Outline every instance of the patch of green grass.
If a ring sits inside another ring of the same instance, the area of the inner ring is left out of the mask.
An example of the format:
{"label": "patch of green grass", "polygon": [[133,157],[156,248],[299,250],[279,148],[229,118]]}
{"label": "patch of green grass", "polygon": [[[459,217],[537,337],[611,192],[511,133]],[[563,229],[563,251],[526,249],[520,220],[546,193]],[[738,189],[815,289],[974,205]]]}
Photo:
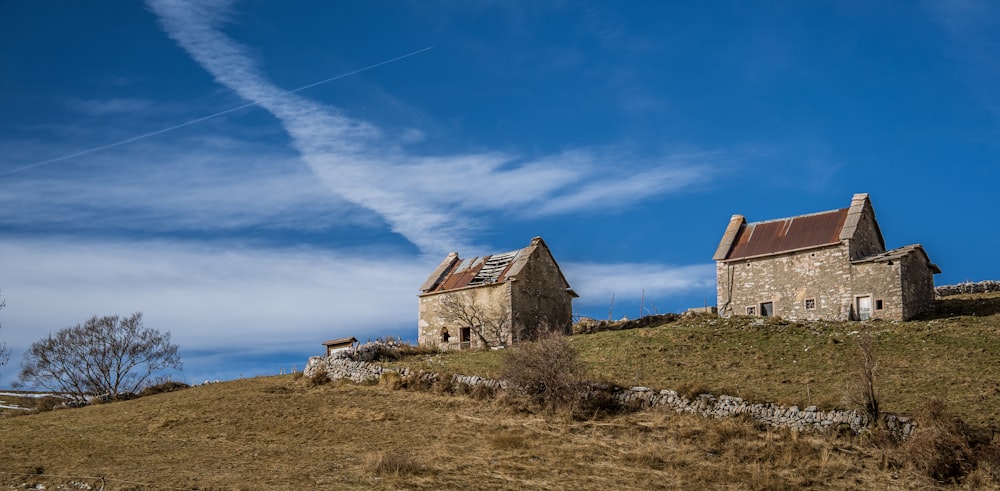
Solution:
{"label": "patch of green grass", "polygon": [[[858,367],[856,333],[864,328],[872,333],[879,366],[879,386],[883,411],[913,415],[928,398],[944,398],[960,418],[974,425],[1000,428],[1000,345],[1000,293],[949,296],[939,302],[935,311],[921,320],[906,322],[791,322],[778,319],[694,316],[661,326],[572,336],[572,342],[589,370],[591,378],[624,386],[646,386],[658,389],[675,389],[696,386],[715,393],[739,396],[749,400],[830,409],[848,407],[847,382]],[[465,351],[443,353],[419,360],[407,360],[398,365],[493,377],[497,376],[503,351]]]}

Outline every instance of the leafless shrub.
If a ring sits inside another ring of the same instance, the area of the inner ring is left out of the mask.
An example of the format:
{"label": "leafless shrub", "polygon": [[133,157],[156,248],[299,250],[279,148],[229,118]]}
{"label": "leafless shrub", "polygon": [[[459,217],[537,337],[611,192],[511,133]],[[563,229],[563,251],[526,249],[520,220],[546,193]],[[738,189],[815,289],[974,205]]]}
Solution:
{"label": "leafless shrub", "polygon": [[437,379],[432,382],[431,389],[436,395],[454,394],[459,384],[456,383],[454,379],[454,374],[445,372],[446,373],[439,373]]}
{"label": "leafless shrub", "polygon": [[576,350],[566,336],[551,334],[529,343],[523,343],[506,351],[501,362],[501,377],[509,381],[516,388],[531,398],[536,404],[549,410],[570,409],[579,401],[581,394],[586,394],[586,385],[584,381],[585,370]]}
{"label": "leafless shrub", "polygon": [[42,412],[51,411],[63,405],[66,401],[66,399],[53,396],[45,396],[31,399],[31,408],[38,412]]}
{"label": "leafless shrub", "polygon": [[469,388],[466,394],[476,400],[488,400],[493,399],[496,395],[496,390],[490,386],[482,385],[476,385]]}
{"label": "leafless shrub", "polygon": [[166,380],[168,381],[163,381],[145,388],[137,395],[141,397],[184,389],[191,387],[188,384],[181,382]]}
{"label": "leafless shrub", "polygon": [[308,379],[308,384],[311,386],[317,386],[324,385],[330,382],[331,380],[328,374],[325,370],[316,370]]}
{"label": "leafless shrub", "polygon": [[911,437],[900,449],[904,460],[920,473],[938,482],[957,482],[965,475],[974,468],[975,462],[974,444],[975,440],[969,427],[960,419],[950,414],[941,400],[933,400],[924,405],[918,416],[919,426]]}
{"label": "leafless shrub", "polygon": [[[0,342],[0,367],[4,366],[9,360],[10,355],[10,351],[8,347],[5,342]],[[0,311],[5,307],[5,302],[4,298],[0,295]]]}
{"label": "leafless shrub", "polygon": [[404,384],[403,377],[398,372],[392,371],[385,371],[380,375],[378,385],[384,387],[386,387],[392,390],[403,388]]}
{"label": "leafless shrub", "polygon": [[699,382],[686,381],[679,384],[675,389],[679,396],[692,400],[702,394],[711,393],[711,389],[703,383]]}
{"label": "leafless shrub", "polygon": [[416,346],[406,343],[400,342],[390,338],[386,338],[363,344],[352,350],[345,351],[341,356],[354,361],[362,361],[371,363],[376,362],[388,362],[397,361],[411,356],[430,355],[438,352],[437,348],[432,346]]}
{"label": "leafless shrub", "polygon": [[877,426],[880,420],[880,399],[877,384],[879,373],[873,338],[869,332],[863,331],[857,336],[857,363],[855,371],[847,383],[847,396],[850,402],[860,408],[867,415],[870,425]]}

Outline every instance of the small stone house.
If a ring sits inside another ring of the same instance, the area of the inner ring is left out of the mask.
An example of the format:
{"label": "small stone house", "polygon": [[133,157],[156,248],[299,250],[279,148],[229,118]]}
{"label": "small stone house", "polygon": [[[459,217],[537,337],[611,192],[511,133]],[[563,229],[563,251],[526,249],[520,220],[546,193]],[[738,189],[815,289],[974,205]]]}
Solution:
{"label": "small stone house", "polygon": [[540,329],[565,333],[572,332],[572,301],[577,295],[570,287],[549,249],[541,237],[534,237],[527,247],[512,251],[464,260],[455,253],[450,253],[431,274],[420,288],[418,312],[418,343],[448,349],[469,349],[504,346],[537,336]]}
{"label": "small stone house", "polygon": [[346,338],[340,338],[326,341],[322,343],[326,349],[326,356],[328,357],[335,353],[353,348],[358,341],[355,337],[348,337]]}
{"label": "small stone house", "polygon": [[855,194],[850,207],[788,218],[748,223],[742,215],[733,215],[714,256],[717,268],[717,304],[720,315],[780,316],[792,320],[866,320],[871,319],[908,320],[932,307],[935,297],[933,275],[941,272],[918,243],[887,251],[868,194]]}

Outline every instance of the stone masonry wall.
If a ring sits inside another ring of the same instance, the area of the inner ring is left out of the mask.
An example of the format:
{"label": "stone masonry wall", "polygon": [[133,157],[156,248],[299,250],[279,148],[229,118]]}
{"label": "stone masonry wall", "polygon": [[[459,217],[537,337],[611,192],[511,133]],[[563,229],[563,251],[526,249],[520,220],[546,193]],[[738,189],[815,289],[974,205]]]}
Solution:
{"label": "stone masonry wall", "polygon": [[933,309],[935,300],[934,275],[923,256],[912,252],[899,261],[902,295],[904,302],[903,320],[909,320],[927,311]]}
{"label": "stone masonry wall", "polygon": [[[865,262],[852,265],[853,272],[852,277],[851,290],[843,300],[849,305],[853,305],[857,296],[871,296],[871,319],[906,320],[907,309],[903,302],[903,295],[901,281],[901,262]],[[882,308],[878,309],[878,303],[882,303]]]}
{"label": "stone masonry wall", "polygon": [[[850,259],[856,260],[871,256],[885,251],[882,235],[877,225],[874,209],[867,196],[860,201],[856,195],[851,207],[850,214],[857,214],[857,224],[852,236],[848,238],[850,242]],[[854,217],[849,215],[848,221],[852,221]]]}
{"label": "stone masonry wall", "polygon": [[543,327],[565,333],[569,333],[572,325],[572,298],[566,290],[566,285],[559,269],[553,258],[543,248],[539,247],[534,249],[529,258],[511,285],[511,303],[517,332],[531,333],[539,327]]}
{"label": "stone masonry wall", "polygon": [[[661,407],[679,413],[697,414],[707,418],[746,417],[776,427],[784,427],[799,431],[833,431],[848,428],[855,432],[865,432],[869,426],[869,420],[863,413],[852,410],[839,410],[821,411],[813,405],[800,410],[797,406],[784,406],[767,403],[751,403],[737,397],[721,395],[702,394],[690,400],[671,390],[655,390],[644,387],[615,388],[614,399],[622,404],[639,404],[644,407]],[[372,363],[352,361],[335,357],[311,357],[303,371],[304,376],[311,377],[319,371],[325,371],[331,379],[347,379],[356,382],[377,381],[384,372],[392,371],[404,376],[416,376],[429,381],[439,380],[440,374],[423,372],[414,372],[406,368],[398,369],[388,369]],[[885,414],[883,418],[884,426],[891,435],[898,439],[907,439],[918,425],[908,418]],[[486,386],[495,389],[507,389],[510,385],[505,381],[458,374],[452,376],[452,383],[462,383],[471,387]]]}
{"label": "stone masonry wall", "polygon": [[[852,273],[846,245],[837,245],[824,248],[763,258],[728,262],[717,262],[717,291],[719,312],[723,315],[747,315],[747,307],[753,307],[756,315],[760,315],[760,303],[771,302],[774,308],[774,315],[789,319],[804,320],[849,320],[853,298],[849,287]],[[814,308],[806,309],[806,299],[814,299]]]}
{"label": "stone masonry wall", "polygon": [[[509,309],[511,294],[511,282],[465,288],[420,296],[418,302],[418,344],[422,346],[435,346],[443,350],[460,349],[460,329],[465,326],[449,322],[441,305],[441,299],[455,295],[468,296],[482,308],[491,311],[505,307]],[[470,347],[474,349],[483,347],[480,339],[473,332],[470,337]],[[447,343],[443,342],[441,328],[448,327],[449,339]]]}
{"label": "stone masonry wall", "polygon": [[857,297],[870,296],[872,309],[870,315],[872,319],[909,320],[932,307],[934,298],[933,275],[920,254],[909,254],[896,261],[867,261],[852,263],[848,256],[847,245],[841,244],[828,247],[740,261],[717,262],[717,298],[720,315],[748,315],[747,307],[752,307],[755,315],[761,315],[761,304],[770,302],[773,306],[773,315],[792,320],[845,320],[858,319],[854,308]]}

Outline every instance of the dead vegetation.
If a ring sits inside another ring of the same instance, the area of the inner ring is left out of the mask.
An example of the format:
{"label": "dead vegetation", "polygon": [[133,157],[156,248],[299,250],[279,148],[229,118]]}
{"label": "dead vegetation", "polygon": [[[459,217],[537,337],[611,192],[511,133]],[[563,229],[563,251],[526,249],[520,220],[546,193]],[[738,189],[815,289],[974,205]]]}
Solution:
{"label": "dead vegetation", "polygon": [[[485,400],[431,390],[390,390],[389,386],[330,383],[314,386],[305,378],[288,375],[211,384],[118,403],[3,420],[0,430],[0,484],[14,487],[41,484],[50,489],[78,481],[99,488],[101,475],[106,489],[472,489],[495,488],[542,489],[795,489],[805,487],[836,489],[934,489],[939,484],[864,437],[804,434],[768,428],[743,419],[716,420],[655,410],[610,414],[596,420],[579,420],[512,408],[498,398]],[[981,462],[961,482],[997,483]]]}
{"label": "dead vegetation", "polygon": [[[518,351],[414,355],[409,362],[442,374],[435,379],[386,375],[372,385],[313,380],[300,374],[225,382],[116,403],[0,420],[0,484],[16,487],[43,485],[50,488],[77,482],[107,489],[471,489],[494,488],[543,489],[938,489],[944,486],[993,489],[1000,487],[1000,444],[994,436],[1000,366],[990,355],[1000,343],[1000,320],[993,314],[928,319],[910,323],[867,323],[877,343],[881,408],[914,416],[920,424],[912,439],[901,444],[886,440],[877,429],[868,434],[802,434],[741,419],[711,420],[659,410],[598,412],[567,417],[564,412],[546,410],[546,400],[517,397],[452,382],[452,372],[497,376],[502,358]],[[675,389],[688,395],[706,392],[756,396],[775,403],[843,405],[844,382],[855,367],[857,324],[695,317],[664,326],[562,338],[588,370],[612,381]],[[963,301],[992,306],[1000,297],[995,295]],[[926,405],[933,394],[949,402]]]}

